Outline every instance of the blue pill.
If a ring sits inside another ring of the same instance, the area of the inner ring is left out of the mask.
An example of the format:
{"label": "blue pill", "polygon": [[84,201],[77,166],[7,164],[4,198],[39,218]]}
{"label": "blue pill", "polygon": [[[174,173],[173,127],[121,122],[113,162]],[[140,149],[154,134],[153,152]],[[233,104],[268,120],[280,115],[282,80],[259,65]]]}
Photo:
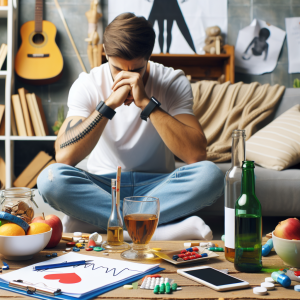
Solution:
{"label": "blue pill", "polygon": [[193,250],[194,249],[190,248],[185,249],[190,252],[193,252]]}
{"label": "blue pill", "polygon": [[264,256],[264,257],[268,255],[270,252],[272,248],[267,244],[266,244],[262,246],[262,256]]}
{"label": "blue pill", "polygon": [[57,257],[57,253],[52,253],[52,257]]}
{"label": "blue pill", "polygon": [[177,255],[173,255],[172,259],[173,257],[173,260],[176,260],[180,257]]}
{"label": "blue pill", "polygon": [[295,291],[300,292],[300,285],[295,285],[294,288]]}
{"label": "blue pill", "polygon": [[51,254],[47,254],[46,257],[49,257],[47,258],[51,257]]}
{"label": "blue pill", "polygon": [[271,276],[276,282],[280,284],[284,287],[289,287],[291,284],[291,279],[287,276],[281,271],[277,271],[279,272],[273,272],[271,275]]}
{"label": "blue pill", "polygon": [[73,251],[75,252],[79,252],[81,250],[79,248],[75,247],[73,247]]}
{"label": "blue pill", "polygon": [[2,270],[9,270],[9,267],[8,266],[4,266],[3,265]]}
{"label": "blue pill", "polygon": [[201,257],[207,257],[209,255],[207,253],[203,253],[202,252]]}

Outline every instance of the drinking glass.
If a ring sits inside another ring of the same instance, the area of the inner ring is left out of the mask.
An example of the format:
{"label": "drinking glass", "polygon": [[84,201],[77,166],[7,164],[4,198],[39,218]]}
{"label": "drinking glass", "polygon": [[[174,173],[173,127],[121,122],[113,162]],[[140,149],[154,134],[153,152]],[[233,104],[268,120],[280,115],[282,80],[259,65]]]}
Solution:
{"label": "drinking glass", "polygon": [[124,198],[123,205],[123,212],[124,222],[126,226],[128,233],[131,238],[133,243],[131,249],[121,253],[121,257],[131,260],[136,260],[151,259],[156,257],[151,251],[148,245],[156,229],[158,223],[160,210],[159,199],[154,197],[140,196],[133,196]]}

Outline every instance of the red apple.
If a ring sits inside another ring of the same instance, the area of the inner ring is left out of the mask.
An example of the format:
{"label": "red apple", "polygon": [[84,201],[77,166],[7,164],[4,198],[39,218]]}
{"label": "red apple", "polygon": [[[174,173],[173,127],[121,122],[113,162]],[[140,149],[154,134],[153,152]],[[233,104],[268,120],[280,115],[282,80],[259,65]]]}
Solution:
{"label": "red apple", "polygon": [[292,240],[300,240],[300,221],[296,218],[290,218],[280,222],[279,223],[276,227],[274,232],[275,236],[279,237],[280,238]]}
{"label": "red apple", "polygon": [[55,215],[49,215],[45,217],[44,218],[44,213],[42,218],[42,216],[34,218],[32,221],[32,223],[36,223],[37,222],[41,223],[45,223],[49,225],[52,229],[52,234],[51,238],[49,242],[45,248],[54,248],[60,241],[62,237],[63,229],[62,223],[60,219]]}

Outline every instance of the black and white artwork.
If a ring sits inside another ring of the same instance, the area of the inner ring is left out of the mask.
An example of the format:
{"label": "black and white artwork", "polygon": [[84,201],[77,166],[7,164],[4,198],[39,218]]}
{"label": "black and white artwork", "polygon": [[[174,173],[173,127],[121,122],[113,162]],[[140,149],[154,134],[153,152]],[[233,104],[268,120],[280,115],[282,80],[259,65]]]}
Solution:
{"label": "black and white artwork", "polygon": [[287,18],[286,17],[285,22],[287,34],[288,58],[289,63],[288,72],[291,73],[300,73],[300,17],[295,17],[291,18]]}
{"label": "black and white artwork", "polygon": [[227,31],[227,0],[136,0],[108,0],[108,22],[110,22],[118,15],[124,12],[130,12],[134,13],[138,16],[143,16],[152,24],[156,34],[156,40],[153,53],[194,54],[204,54],[203,48],[206,36],[205,29],[211,26],[217,25],[221,28],[222,34],[226,35]]}
{"label": "black and white artwork", "polygon": [[238,72],[258,75],[264,73],[271,72],[275,69],[277,62],[285,37],[285,31],[278,28],[261,20],[254,20],[250,25],[240,30],[238,36],[235,51],[235,59],[236,69]]}

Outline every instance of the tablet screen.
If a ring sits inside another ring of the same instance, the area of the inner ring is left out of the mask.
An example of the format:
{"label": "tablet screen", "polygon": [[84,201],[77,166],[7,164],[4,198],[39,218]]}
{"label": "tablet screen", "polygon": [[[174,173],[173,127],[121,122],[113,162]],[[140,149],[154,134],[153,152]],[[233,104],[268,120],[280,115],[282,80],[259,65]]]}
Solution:
{"label": "tablet screen", "polygon": [[230,284],[242,283],[244,281],[228,276],[228,275],[214,269],[208,268],[204,268],[202,269],[186,271],[185,272],[185,273],[203,280],[213,285],[218,286]]}

